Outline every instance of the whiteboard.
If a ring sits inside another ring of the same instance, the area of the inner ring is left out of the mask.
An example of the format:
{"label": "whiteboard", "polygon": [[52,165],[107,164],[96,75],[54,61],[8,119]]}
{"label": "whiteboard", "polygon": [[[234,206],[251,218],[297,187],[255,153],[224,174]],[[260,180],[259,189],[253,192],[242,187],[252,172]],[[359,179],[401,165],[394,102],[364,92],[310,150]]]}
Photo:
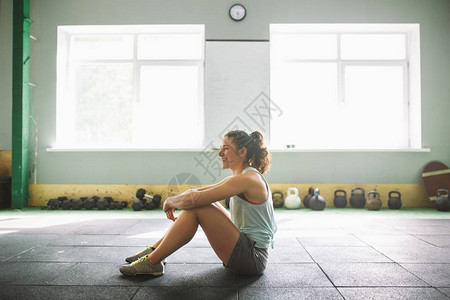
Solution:
{"label": "whiteboard", "polygon": [[269,41],[206,41],[205,72],[205,146],[212,143],[215,147],[220,145],[224,133],[234,129],[241,129],[251,132],[258,129],[268,142],[270,127],[269,129],[270,106],[266,106],[270,103],[269,94],[270,76]]}

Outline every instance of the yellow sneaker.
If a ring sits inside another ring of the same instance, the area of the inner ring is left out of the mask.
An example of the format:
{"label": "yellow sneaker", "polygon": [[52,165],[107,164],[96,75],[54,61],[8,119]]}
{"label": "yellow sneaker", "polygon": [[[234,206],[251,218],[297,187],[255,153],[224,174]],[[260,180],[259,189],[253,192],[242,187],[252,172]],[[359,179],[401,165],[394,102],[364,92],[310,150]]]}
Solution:
{"label": "yellow sneaker", "polygon": [[138,253],[132,256],[125,258],[126,262],[131,263],[137,260],[142,257],[147,255],[151,253],[154,249],[152,245],[151,245],[146,248]]}
{"label": "yellow sneaker", "polygon": [[158,264],[154,265],[149,262],[147,258],[147,256],[144,256],[139,259],[128,265],[122,265],[120,268],[120,272],[126,276],[145,275],[161,276],[164,272],[164,266],[162,262]]}
{"label": "yellow sneaker", "polygon": [[[142,257],[146,256],[152,252],[152,251],[156,249],[151,245],[149,246],[138,253],[132,256],[126,258],[125,261],[129,263],[131,263],[137,260]],[[163,263],[166,264],[167,260],[165,259],[164,258]]]}

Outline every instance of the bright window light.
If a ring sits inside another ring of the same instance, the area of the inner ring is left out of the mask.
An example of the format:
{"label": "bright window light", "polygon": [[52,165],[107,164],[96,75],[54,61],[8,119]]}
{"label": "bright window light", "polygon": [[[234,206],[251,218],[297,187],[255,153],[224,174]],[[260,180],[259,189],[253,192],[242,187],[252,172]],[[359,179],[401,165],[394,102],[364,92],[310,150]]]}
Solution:
{"label": "bright window light", "polygon": [[131,25],[127,26],[58,26],[58,40],[57,131],[55,148],[90,149],[201,149],[203,145],[203,99],[204,25]]}
{"label": "bright window light", "polygon": [[288,148],[305,149],[412,149],[421,148],[420,121],[420,84],[411,84],[420,82],[419,28],[417,24],[273,24],[270,28],[271,58],[271,98],[283,111],[283,116],[271,120],[271,135],[270,145],[272,149],[284,149]]}

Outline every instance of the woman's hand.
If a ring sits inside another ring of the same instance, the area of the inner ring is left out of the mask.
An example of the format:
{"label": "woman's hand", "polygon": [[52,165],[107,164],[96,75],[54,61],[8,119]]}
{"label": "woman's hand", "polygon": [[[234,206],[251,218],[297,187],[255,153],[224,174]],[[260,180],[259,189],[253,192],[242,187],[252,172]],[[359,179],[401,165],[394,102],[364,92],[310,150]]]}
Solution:
{"label": "woman's hand", "polygon": [[165,200],[163,205],[163,209],[166,214],[167,218],[173,221],[175,221],[177,219],[174,214],[174,212],[176,208],[171,206],[170,203],[170,197]]}

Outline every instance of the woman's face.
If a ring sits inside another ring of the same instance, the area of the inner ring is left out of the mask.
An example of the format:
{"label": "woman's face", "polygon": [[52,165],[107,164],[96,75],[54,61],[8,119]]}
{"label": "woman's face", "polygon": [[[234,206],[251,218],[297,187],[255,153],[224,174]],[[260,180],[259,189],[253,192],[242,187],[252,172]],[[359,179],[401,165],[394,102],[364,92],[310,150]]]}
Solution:
{"label": "woman's face", "polygon": [[221,149],[219,152],[219,156],[222,160],[222,168],[225,169],[233,169],[237,167],[237,166],[241,166],[243,162],[243,159],[239,153],[239,152],[243,152],[237,150],[237,146],[234,144],[233,140],[227,137],[224,137],[222,144]]}

